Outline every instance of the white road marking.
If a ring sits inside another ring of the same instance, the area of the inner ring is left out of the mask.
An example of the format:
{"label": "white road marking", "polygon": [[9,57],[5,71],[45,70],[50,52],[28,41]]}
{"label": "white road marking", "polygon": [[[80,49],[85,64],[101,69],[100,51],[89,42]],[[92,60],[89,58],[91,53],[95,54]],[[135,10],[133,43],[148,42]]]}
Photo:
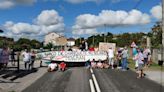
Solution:
{"label": "white road marking", "polygon": [[91,67],[90,70],[93,75],[93,71]]}
{"label": "white road marking", "polygon": [[92,79],[89,79],[90,86],[91,92],[95,92],[94,84],[93,83]]}
{"label": "white road marking", "polygon": [[92,73],[92,77],[96,88],[97,92],[101,92],[100,88],[96,79],[95,75],[93,74]]}

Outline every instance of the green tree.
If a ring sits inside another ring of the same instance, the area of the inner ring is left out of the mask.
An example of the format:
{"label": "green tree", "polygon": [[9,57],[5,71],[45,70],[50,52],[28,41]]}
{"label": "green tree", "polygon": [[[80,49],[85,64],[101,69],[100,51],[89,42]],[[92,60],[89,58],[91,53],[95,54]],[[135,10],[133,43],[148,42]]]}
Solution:
{"label": "green tree", "polygon": [[157,22],[152,28],[152,30],[153,31],[149,32],[148,36],[149,35],[150,38],[151,36],[151,43],[153,48],[160,48],[160,47],[162,43],[162,26],[161,22]]}
{"label": "green tree", "polygon": [[42,44],[42,43],[34,39],[32,40],[31,40],[30,44],[32,48],[37,49],[41,48]]}
{"label": "green tree", "polygon": [[49,43],[43,48],[51,50],[51,48],[53,48],[54,47],[52,43]]}

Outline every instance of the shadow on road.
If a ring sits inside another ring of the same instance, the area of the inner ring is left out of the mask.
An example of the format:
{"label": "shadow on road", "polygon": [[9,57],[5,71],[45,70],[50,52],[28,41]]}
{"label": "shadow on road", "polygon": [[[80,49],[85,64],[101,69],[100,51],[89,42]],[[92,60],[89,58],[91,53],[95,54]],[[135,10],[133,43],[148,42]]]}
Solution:
{"label": "shadow on road", "polygon": [[[35,68],[31,70],[18,70],[20,71],[16,70],[1,70],[0,73],[0,78],[5,79],[9,79],[7,80],[13,81],[19,78],[21,78],[28,75],[32,73],[34,73],[38,71],[38,68]],[[4,83],[6,81],[1,81],[0,79],[0,83]]]}

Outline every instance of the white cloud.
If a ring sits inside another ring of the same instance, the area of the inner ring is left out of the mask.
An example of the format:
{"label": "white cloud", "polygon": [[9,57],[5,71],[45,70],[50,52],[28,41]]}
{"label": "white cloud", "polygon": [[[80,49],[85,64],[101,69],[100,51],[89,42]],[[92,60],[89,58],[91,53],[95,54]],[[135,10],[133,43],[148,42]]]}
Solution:
{"label": "white cloud", "polygon": [[44,10],[44,12],[43,10],[39,16],[38,16],[36,20],[36,24],[41,25],[47,25],[48,26],[57,24],[63,22],[63,18],[59,16],[57,12],[54,10]]}
{"label": "white cloud", "polygon": [[36,0],[15,0],[14,2],[17,4],[26,4],[30,5],[38,1]]}
{"label": "white cloud", "polygon": [[[122,10],[118,11],[106,10],[104,10],[98,15],[87,14],[79,15],[76,19],[75,25],[72,27],[73,31],[72,33],[75,34],[83,34],[83,33],[85,34],[87,29],[94,29],[93,32],[94,32],[96,28],[106,26],[112,27],[113,26],[117,26],[134,25],[146,24],[150,22],[150,16],[147,14],[141,12],[137,10],[133,10],[129,12],[123,11]],[[91,30],[90,31],[92,34]],[[79,33],[78,31],[79,29]],[[82,32],[83,31],[85,32]]]}
{"label": "white cloud", "polygon": [[20,4],[20,5],[24,4],[22,5],[31,5],[37,1],[38,0],[1,0],[0,3],[0,9],[8,9]]}
{"label": "white cloud", "polygon": [[87,2],[94,2],[98,3],[102,1],[103,0],[64,0],[66,1],[73,4],[77,4]]}
{"label": "white cloud", "polygon": [[7,1],[3,0],[1,1],[0,2],[0,9],[7,9],[14,6],[15,4],[13,2],[9,1],[5,0]]}
{"label": "white cloud", "polygon": [[150,11],[153,17],[157,18],[159,20],[163,19],[162,18],[162,6],[160,5],[156,5],[158,6],[154,6]]}
{"label": "white cloud", "polygon": [[13,22],[9,21],[8,22],[7,21],[5,25],[4,25],[7,30],[11,30],[13,34],[23,34],[21,33],[29,34],[33,34],[34,33],[35,34],[39,32],[40,30],[39,26],[35,25],[33,25],[26,23],[20,23],[22,22],[14,24]]}
{"label": "white cloud", "polygon": [[[35,20],[36,21],[32,24],[20,22],[19,23],[15,23],[11,21],[7,21],[3,26],[5,30],[6,30],[8,31],[4,33],[6,34],[10,37],[14,37],[15,39],[15,36],[18,38],[23,36],[24,37],[36,38],[43,36],[48,33],[51,32],[57,32],[62,33],[64,29],[64,25],[65,26],[63,22],[63,18],[60,16],[58,14],[55,10],[47,10],[43,11],[39,14]],[[40,40],[42,39],[37,39]]]}
{"label": "white cloud", "polygon": [[72,33],[78,35],[93,35],[98,33],[96,29],[97,28],[92,28],[88,29],[74,29]]}

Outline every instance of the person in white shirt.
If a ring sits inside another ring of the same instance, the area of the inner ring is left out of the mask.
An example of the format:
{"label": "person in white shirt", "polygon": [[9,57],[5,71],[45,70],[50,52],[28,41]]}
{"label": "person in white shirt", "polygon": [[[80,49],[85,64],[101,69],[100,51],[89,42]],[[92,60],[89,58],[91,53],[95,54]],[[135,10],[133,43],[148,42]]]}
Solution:
{"label": "person in white shirt", "polygon": [[138,77],[136,78],[142,78],[144,75],[143,71],[144,61],[144,56],[140,49],[138,49],[138,54],[137,58],[138,62]]}
{"label": "person in white shirt", "polygon": [[108,56],[109,64],[112,68],[113,69],[114,69],[113,64],[114,66],[114,52],[112,48],[110,47],[108,50]]}
{"label": "person in white shirt", "polygon": [[56,64],[58,63],[52,62],[48,65],[48,70],[46,71],[51,72],[57,70],[58,65]]}
{"label": "person in white shirt", "polygon": [[24,64],[25,62],[25,69],[27,69],[27,65],[28,65],[28,69],[30,69],[30,60],[31,56],[28,50],[26,48],[25,52],[22,53]]}

